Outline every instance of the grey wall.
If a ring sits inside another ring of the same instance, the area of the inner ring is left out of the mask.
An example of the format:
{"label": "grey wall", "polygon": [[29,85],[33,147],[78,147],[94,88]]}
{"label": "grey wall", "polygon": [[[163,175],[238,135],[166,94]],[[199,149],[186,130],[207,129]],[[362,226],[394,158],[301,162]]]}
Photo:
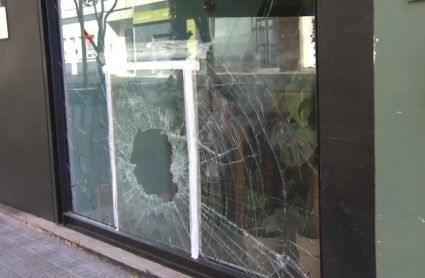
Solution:
{"label": "grey wall", "polygon": [[52,184],[48,124],[48,113],[46,109],[47,100],[43,65],[42,48],[42,40],[40,32],[39,6],[38,1],[30,0],[21,0],[19,1],[6,1],[7,12],[9,25],[9,40],[0,41],[0,178],[0,202],[31,213],[49,220],[54,220]]}
{"label": "grey wall", "polygon": [[405,0],[375,0],[375,35],[378,41],[376,46],[375,83],[376,178],[376,243],[377,273],[379,278],[425,277],[425,154],[425,2],[409,2]]}

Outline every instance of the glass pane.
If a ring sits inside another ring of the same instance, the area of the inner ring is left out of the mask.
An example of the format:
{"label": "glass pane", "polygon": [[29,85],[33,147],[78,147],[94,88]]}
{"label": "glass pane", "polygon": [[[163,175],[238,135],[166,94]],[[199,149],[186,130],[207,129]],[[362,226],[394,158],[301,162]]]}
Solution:
{"label": "glass pane", "polygon": [[[79,214],[109,225],[114,225],[113,192],[112,188],[109,131],[107,91],[106,78],[103,70],[102,59],[106,50],[104,46],[107,39],[98,37],[99,26],[104,27],[95,20],[93,14],[93,8],[84,8],[78,4],[82,1],[65,1],[61,2],[62,14],[62,27],[65,71],[66,75],[67,95],[68,139],[70,151],[70,157],[71,185],[73,197],[72,201],[73,211]],[[77,11],[86,15],[77,17]],[[106,28],[110,30],[109,23]]]}
{"label": "glass pane", "polygon": [[[223,51],[214,53],[218,74],[214,80],[210,98],[211,107],[204,104],[199,108],[199,136],[201,172],[202,216],[202,253],[205,257],[241,268],[253,274],[266,277],[300,277],[307,272],[309,277],[320,277],[318,210],[317,142],[315,91],[315,68],[301,69],[300,47],[301,37],[306,35],[299,30],[300,17],[280,18],[233,18],[225,22],[220,17],[221,26],[220,39],[226,42]],[[255,30],[245,28],[245,37],[257,37],[258,41],[254,40],[243,48],[239,47],[239,34],[235,35],[231,30],[238,26],[240,20],[258,22]],[[241,57],[237,60],[218,56],[221,52],[228,55],[233,51]],[[285,27],[277,32],[277,24]]]}
{"label": "glass pane", "polygon": [[[320,277],[318,200],[315,56],[305,38],[313,34],[297,11],[292,17],[268,17],[269,9],[250,2],[242,11],[225,1],[160,1],[153,3],[141,1],[82,1],[88,5],[80,6],[81,1],[62,0],[62,28],[66,69],[68,118],[74,212],[115,227],[138,237],[182,250],[189,256],[197,257],[198,248],[201,256],[216,263],[231,265],[251,274],[267,277],[274,275],[293,277]],[[194,61],[200,66],[192,71],[193,83],[186,78],[185,61]],[[196,95],[196,106],[193,112],[187,105],[187,90]],[[193,121],[197,136],[187,136],[188,120]],[[189,142],[196,142],[198,148],[189,156]],[[195,169],[199,183],[188,177]],[[96,19],[100,13],[105,15],[101,21]],[[200,196],[199,203],[192,204]]]}
{"label": "glass pane", "polygon": [[[214,34],[214,56],[216,60],[216,64],[218,65],[222,64],[227,66],[233,64],[237,61],[241,62],[247,52],[254,50],[250,47],[256,42],[256,34],[252,32],[252,22],[250,18],[218,18],[212,20],[214,28],[212,32]],[[231,33],[233,38],[230,42],[227,35]],[[256,55],[253,51],[252,55]]]}
{"label": "glass pane", "polygon": [[118,222],[120,230],[181,249],[190,250],[189,223],[188,151],[187,146],[183,86],[182,71],[177,70],[170,74],[165,74],[161,71],[154,72],[150,70],[138,70],[140,76],[134,77],[127,77],[111,76],[111,87],[113,107],[113,123],[117,184]]}
{"label": "glass pane", "polygon": [[6,9],[6,5],[5,0],[0,0],[0,39],[5,39],[9,38],[8,27],[7,16]]}

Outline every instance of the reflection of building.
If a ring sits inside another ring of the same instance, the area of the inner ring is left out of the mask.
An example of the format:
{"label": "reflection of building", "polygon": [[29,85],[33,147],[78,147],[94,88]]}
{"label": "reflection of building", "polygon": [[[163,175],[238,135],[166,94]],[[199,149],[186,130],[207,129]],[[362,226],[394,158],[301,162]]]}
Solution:
{"label": "reflection of building", "polygon": [[[221,18],[209,18],[211,36],[216,67],[220,70],[239,72],[292,72],[313,67],[315,63],[314,46],[311,41],[312,25],[312,17],[268,18]],[[184,56],[195,57],[199,46],[193,41],[201,41],[193,19],[188,19],[186,28],[191,34],[189,43],[180,43],[171,41],[168,1],[149,2],[142,0],[134,0],[132,6],[119,1],[117,6],[108,18],[105,42],[105,57],[111,74],[126,75],[133,72],[128,72],[124,69],[126,63],[148,61],[164,60]],[[81,32],[73,2],[68,0],[62,7],[64,17],[63,22],[63,31],[65,55],[65,63],[72,64],[81,63]],[[92,8],[85,8],[84,27],[96,42],[98,28]],[[88,45],[87,58],[94,66],[97,53]],[[81,70],[73,70],[74,74]],[[182,50],[179,54],[177,49]]]}

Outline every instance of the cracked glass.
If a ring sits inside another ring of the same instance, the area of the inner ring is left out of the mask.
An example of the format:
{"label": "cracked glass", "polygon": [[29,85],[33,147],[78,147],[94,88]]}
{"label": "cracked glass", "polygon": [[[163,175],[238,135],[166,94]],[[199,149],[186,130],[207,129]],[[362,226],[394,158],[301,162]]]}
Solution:
{"label": "cracked glass", "polygon": [[61,0],[64,67],[66,73],[68,138],[70,155],[71,188],[74,212],[140,238],[176,249],[196,259],[200,257],[262,277],[320,277],[318,176],[314,1],[301,1],[294,6],[281,1],[248,1],[242,5],[225,0],[207,1],[183,0],[154,1],[134,0]]}

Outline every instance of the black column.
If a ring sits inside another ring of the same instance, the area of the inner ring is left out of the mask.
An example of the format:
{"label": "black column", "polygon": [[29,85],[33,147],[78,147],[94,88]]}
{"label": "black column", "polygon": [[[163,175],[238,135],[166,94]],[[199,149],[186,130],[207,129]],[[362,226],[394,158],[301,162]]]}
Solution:
{"label": "black column", "polygon": [[360,278],[375,277],[375,204],[374,125],[374,87],[373,64],[373,1],[365,1],[347,0],[343,1],[329,0],[321,0],[317,2],[318,96],[319,120],[319,143],[320,173],[322,278]]}
{"label": "black column", "polygon": [[38,1],[26,0],[19,1],[6,1],[6,5],[9,27],[9,40],[0,40],[0,165],[0,202],[52,221],[55,221],[55,210],[53,194],[54,179],[52,173],[49,111],[46,83],[43,38],[41,31],[40,7]]}

